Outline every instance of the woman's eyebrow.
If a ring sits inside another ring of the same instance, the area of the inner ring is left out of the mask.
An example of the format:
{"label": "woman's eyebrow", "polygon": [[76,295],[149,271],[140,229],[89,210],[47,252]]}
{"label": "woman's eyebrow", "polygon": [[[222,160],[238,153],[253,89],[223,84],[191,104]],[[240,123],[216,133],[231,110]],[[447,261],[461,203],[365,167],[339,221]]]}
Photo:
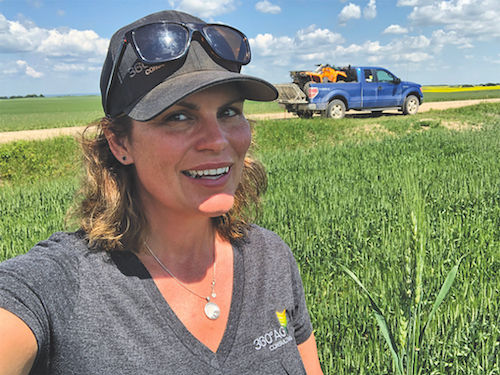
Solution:
{"label": "woman's eyebrow", "polygon": [[244,97],[241,97],[237,98],[234,100],[228,103],[228,104],[232,104],[236,103],[243,102],[246,100]]}
{"label": "woman's eyebrow", "polygon": [[245,101],[245,98],[237,98],[233,100],[231,100],[227,102],[220,106],[223,107],[233,105],[233,104],[243,102]]}
{"label": "woman's eyebrow", "polygon": [[[201,107],[197,104],[192,102],[186,101],[182,101],[177,103],[176,104],[176,105],[181,106],[188,109],[193,110],[197,110]],[[234,104],[235,103],[243,102],[246,99],[242,97],[238,97],[238,98],[229,101],[221,105],[221,107],[222,107]]]}
{"label": "woman's eyebrow", "polygon": [[194,110],[198,110],[200,106],[195,103],[185,101],[181,101],[181,102],[176,103],[176,105],[184,107],[188,109]]}

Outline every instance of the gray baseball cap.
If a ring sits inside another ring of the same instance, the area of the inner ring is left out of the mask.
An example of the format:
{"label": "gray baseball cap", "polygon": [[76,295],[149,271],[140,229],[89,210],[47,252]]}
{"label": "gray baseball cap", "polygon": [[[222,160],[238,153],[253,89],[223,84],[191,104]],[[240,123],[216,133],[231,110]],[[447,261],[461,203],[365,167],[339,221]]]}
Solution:
{"label": "gray baseball cap", "polygon": [[126,33],[140,26],[157,22],[206,23],[200,19],[179,11],[162,11],[142,18],[120,29],[112,36],[101,74],[101,96],[104,104],[106,92],[108,93],[107,104],[105,110],[107,116],[116,117],[125,114],[138,121],[148,121],[180,100],[191,94],[213,86],[229,83],[235,83],[241,92],[243,98],[258,101],[271,101],[277,99],[277,92],[275,87],[267,81],[252,76],[240,74],[241,64],[222,60],[210,53],[209,47],[193,39],[187,53],[181,58],[160,64],[152,65],[145,64],[137,55],[132,45],[127,44],[111,85],[108,92],[108,84],[111,78],[112,68],[119,56],[120,51]]}

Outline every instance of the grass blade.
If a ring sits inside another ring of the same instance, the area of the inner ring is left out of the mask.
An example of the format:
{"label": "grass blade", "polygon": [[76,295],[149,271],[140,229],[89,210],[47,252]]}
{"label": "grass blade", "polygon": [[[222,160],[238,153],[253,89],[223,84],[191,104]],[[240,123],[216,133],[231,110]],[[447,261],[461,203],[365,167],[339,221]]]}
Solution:
{"label": "grass blade", "polygon": [[401,360],[398,354],[395,342],[391,332],[388,326],[385,318],[381,310],[376,303],[369,292],[353,272],[343,265],[341,263],[340,266],[344,272],[346,272],[358,285],[366,294],[370,301],[371,307],[382,334],[389,347],[392,356],[393,362],[397,370],[397,374],[403,375],[403,370]]}
{"label": "grass blade", "polygon": [[439,292],[433,305],[432,309],[426,322],[419,336],[418,342],[420,346],[425,331],[427,326],[434,316],[438,309],[441,304],[447,295],[457,275],[459,266],[464,256],[462,256],[457,263],[449,272]]}

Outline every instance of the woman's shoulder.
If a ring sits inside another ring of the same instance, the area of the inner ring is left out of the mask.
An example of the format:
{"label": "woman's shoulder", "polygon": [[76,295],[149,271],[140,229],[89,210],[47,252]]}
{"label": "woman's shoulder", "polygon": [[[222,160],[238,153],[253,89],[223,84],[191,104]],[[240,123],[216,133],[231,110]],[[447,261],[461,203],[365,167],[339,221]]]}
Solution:
{"label": "woman's shoulder", "polygon": [[83,231],[77,231],[73,232],[56,232],[51,235],[48,239],[38,242],[32,249],[50,249],[60,251],[68,250],[73,248],[84,249],[88,249],[87,242],[85,239],[85,235]]}
{"label": "woman's shoulder", "polygon": [[292,254],[290,248],[278,234],[268,229],[252,224],[246,238],[245,247],[252,252],[260,256],[264,256],[268,259],[273,258],[289,258]]}
{"label": "woman's shoulder", "polygon": [[268,229],[262,227],[255,224],[251,224],[247,236],[248,241],[252,242],[255,241],[263,241],[282,242],[284,243],[280,236],[276,233]]}
{"label": "woman's shoulder", "polygon": [[47,239],[39,242],[27,253],[35,253],[53,257],[65,257],[76,258],[84,256],[90,252],[88,245],[88,241],[86,240],[85,235],[82,231],[78,231],[74,232],[55,232]]}
{"label": "woman's shoulder", "polygon": [[18,269],[43,269],[46,271],[56,267],[62,267],[66,268],[77,267],[80,261],[89,251],[84,235],[80,232],[56,232],[47,239],[39,242],[33,246],[30,250],[23,254],[7,260],[2,263],[2,268],[9,268],[14,267]]}

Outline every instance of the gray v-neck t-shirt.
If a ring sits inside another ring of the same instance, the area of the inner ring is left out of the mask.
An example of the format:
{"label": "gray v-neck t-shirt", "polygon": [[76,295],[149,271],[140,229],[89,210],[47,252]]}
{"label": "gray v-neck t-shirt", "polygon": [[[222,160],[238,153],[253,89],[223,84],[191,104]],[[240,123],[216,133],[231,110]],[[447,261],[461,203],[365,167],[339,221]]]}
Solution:
{"label": "gray v-neck t-shirt", "polygon": [[311,336],[312,329],[304,298],[304,293],[298,269],[290,249],[275,233],[253,225],[247,239],[242,243],[234,244],[234,270],[233,293],[227,326],[217,352],[212,352],[189,332],[165,301],[148,272],[134,253],[126,251],[109,253],[90,251],[81,233],[56,233],[49,239],[38,244],[26,254],[0,263],[0,306],[19,316],[33,331],[38,343],[38,355],[31,374],[99,374],[103,375],[150,374],[202,375],[209,374],[305,374],[297,347]]}

